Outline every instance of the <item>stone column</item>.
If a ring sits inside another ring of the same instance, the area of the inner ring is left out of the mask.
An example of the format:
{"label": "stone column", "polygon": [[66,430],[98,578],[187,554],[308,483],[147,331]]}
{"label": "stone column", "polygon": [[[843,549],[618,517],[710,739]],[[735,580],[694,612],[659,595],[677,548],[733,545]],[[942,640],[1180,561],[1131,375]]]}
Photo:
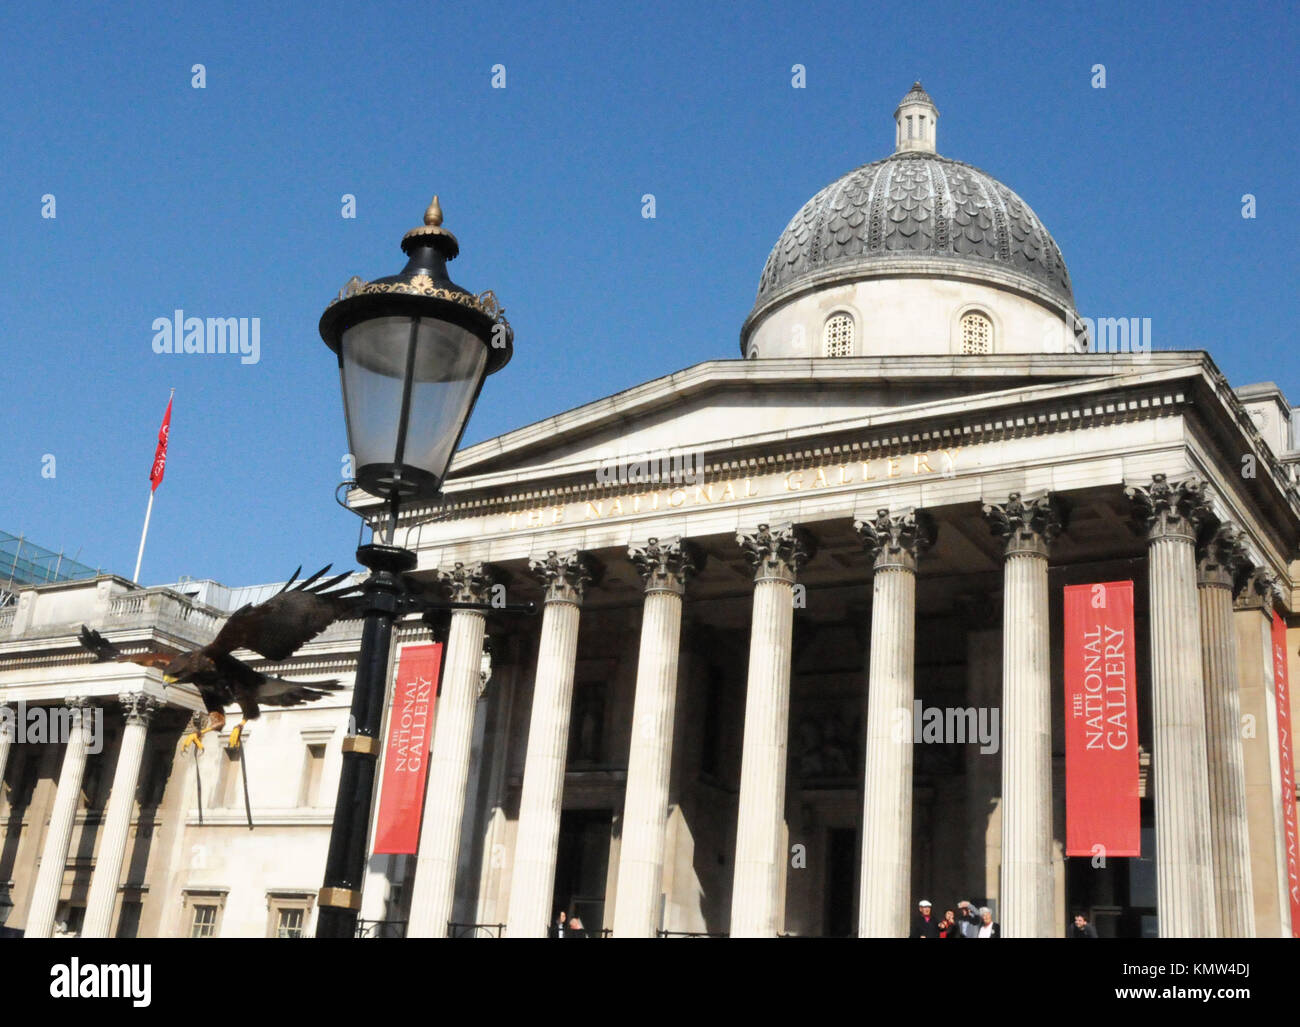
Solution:
{"label": "stone column", "polygon": [[100,840],[99,849],[89,892],[81,937],[106,938],[111,936],[113,916],[146,741],[149,721],[161,704],[154,697],[139,692],[120,695],[119,700],[124,709],[125,725]]}
{"label": "stone column", "polygon": [[[16,724],[16,710],[6,705],[0,705],[0,791],[3,791],[3,782],[10,751],[13,741]],[[0,842],[4,835],[0,832]]]}
{"label": "stone column", "polygon": [[1150,486],[1126,488],[1138,524],[1148,538],[1149,608],[1151,636],[1154,799],[1156,823],[1157,891],[1159,927],[1161,937],[1216,937],[1217,917],[1213,878],[1205,715],[1206,703],[1202,665],[1195,547],[1198,529],[1209,513],[1203,483],[1195,478],[1171,483],[1164,474],[1156,474]]}
{"label": "stone column", "polygon": [[868,671],[866,758],[858,937],[908,937],[911,902],[911,854],[913,790],[913,704],[915,692],[915,613],[917,557],[934,543],[937,528],[927,514],[911,509],[894,516],[882,508],[874,519],[858,521],[854,524],[873,560],[873,593]]}
{"label": "stone column", "polygon": [[[436,709],[429,770],[407,932],[408,937],[445,937],[452,914],[477,700],[479,693],[487,613],[481,610],[461,609],[451,611],[442,679]],[[500,573],[484,562],[468,565],[457,562],[452,570],[439,575],[454,602],[488,603]]]}
{"label": "stone column", "polygon": [[78,808],[86,758],[86,731],[81,729],[83,715],[89,718],[88,699],[71,697],[64,702],[72,711],[69,736],[66,744],[54,803],[26,920],[25,938],[49,938],[52,934],[76,812]]}
{"label": "stone column", "polygon": [[507,921],[509,937],[545,937],[550,922],[575,669],[580,608],[585,588],[599,578],[599,565],[588,553],[549,551],[545,558],[530,560],[530,569],[545,585],[544,609],[526,755]]}
{"label": "stone column", "polygon": [[755,532],[739,533],[737,540],[756,569],[751,630],[730,931],[731,937],[774,937],[778,929],[781,875],[785,856],[782,831],[786,777],[794,586],[797,570],[812,557],[816,545],[809,534],[789,523],[772,526],[760,524]]}
{"label": "stone column", "polygon": [[1014,491],[1005,504],[986,504],[983,509],[994,534],[1005,539],[1004,561],[1002,731],[1002,841],[999,916],[1003,937],[1052,937],[1056,935],[1053,854],[1051,711],[1051,653],[1049,627],[1048,546],[1062,528],[1061,507],[1054,497],[1044,493],[1024,500]]}
{"label": "stone column", "polygon": [[1224,524],[1202,546],[1198,555],[1198,590],[1204,683],[1213,874],[1220,935],[1233,938],[1255,937],[1255,927],[1238,680],[1238,651],[1233,613],[1233,597],[1246,580],[1248,566],[1240,530]]}
{"label": "stone column", "polygon": [[662,881],[678,671],[683,596],[687,578],[703,566],[703,554],[689,543],[678,537],[660,540],[651,537],[645,546],[630,546],[629,555],[646,583],[622,827],[613,928],[615,937],[655,937]]}

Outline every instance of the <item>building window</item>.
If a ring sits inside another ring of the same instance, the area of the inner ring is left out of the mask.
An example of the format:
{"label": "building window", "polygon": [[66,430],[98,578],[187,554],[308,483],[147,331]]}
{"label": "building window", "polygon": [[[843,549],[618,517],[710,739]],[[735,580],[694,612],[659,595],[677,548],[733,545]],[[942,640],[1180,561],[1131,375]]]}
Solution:
{"label": "building window", "polygon": [[970,312],[961,317],[961,354],[969,355],[991,354],[993,350],[993,332],[991,320],[985,315],[979,312]]}
{"label": "building window", "polygon": [[824,328],[824,338],[823,355],[829,357],[853,356],[854,338],[854,318],[848,313],[838,313],[828,319]]}
{"label": "building window", "polygon": [[195,904],[193,908],[190,934],[190,938],[207,938],[215,936],[219,907],[214,904]]}
{"label": "building window", "polygon": [[138,934],[142,912],[142,901],[123,900],[115,937],[120,938],[136,938]]}
{"label": "building window", "polygon": [[308,923],[312,907],[313,897],[310,893],[302,892],[268,893],[268,938],[301,938],[307,936]]}
{"label": "building window", "polygon": [[183,923],[190,938],[209,938],[218,936],[222,909],[224,902],[224,893],[209,891],[207,892],[185,892]]}
{"label": "building window", "polygon": [[325,758],[326,746],[322,743],[313,743],[306,746],[306,752],[300,805],[311,808],[320,805],[320,794]]}

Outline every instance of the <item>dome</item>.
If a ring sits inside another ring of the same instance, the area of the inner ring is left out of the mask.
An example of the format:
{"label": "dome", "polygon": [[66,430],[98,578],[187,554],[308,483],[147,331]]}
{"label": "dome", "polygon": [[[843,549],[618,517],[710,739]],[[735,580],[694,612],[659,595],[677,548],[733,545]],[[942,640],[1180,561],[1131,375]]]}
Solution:
{"label": "dome", "polygon": [[977,167],[939,155],[933,149],[937,111],[918,81],[894,114],[898,125],[898,150],[891,156],[857,168],[818,192],[792,219],[773,247],[761,276],[756,301],[742,331],[742,343],[758,319],[786,299],[810,289],[881,276],[920,275],[982,280],[1033,296],[1055,308],[1075,309],[1070,279],[1060,248],[1027,203],[1009,188]]}

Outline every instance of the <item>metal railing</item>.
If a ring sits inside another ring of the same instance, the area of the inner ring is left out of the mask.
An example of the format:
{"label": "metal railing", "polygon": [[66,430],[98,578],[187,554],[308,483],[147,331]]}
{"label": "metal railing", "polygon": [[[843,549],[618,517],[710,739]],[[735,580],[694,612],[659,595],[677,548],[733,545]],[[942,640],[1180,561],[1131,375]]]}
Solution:
{"label": "metal railing", "polygon": [[468,923],[448,922],[447,938],[502,938],[507,924]]}
{"label": "metal railing", "polygon": [[356,926],[355,938],[377,938],[388,939],[405,937],[407,920],[364,920],[358,919]]}
{"label": "metal railing", "polygon": [[722,939],[730,937],[726,932],[690,932],[658,930],[655,935],[659,938],[718,938]]}

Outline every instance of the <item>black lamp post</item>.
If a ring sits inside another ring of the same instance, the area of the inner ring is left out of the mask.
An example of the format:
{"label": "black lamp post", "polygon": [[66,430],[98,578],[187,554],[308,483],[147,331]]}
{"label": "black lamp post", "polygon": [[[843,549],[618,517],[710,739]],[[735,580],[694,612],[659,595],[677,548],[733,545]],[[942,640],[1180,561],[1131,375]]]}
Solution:
{"label": "black lamp post", "polygon": [[[442,212],[436,196],[419,226],[404,235],[401,245],[409,261],[399,274],[367,283],[353,278],[322,315],[318,330],[339,361],[349,444],[355,467],[355,485],[385,502],[386,514],[382,540],[358,548],[357,560],[373,572],[364,585],[364,625],[351,711],[354,726],[343,742],[343,763],[318,914],[317,937],[354,937],[366,862],[393,623],[402,614],[475,605],[435,601],[407,589],[402,575],[416,566],[415,553],[392,544],[402,502],[436,498],[486,376],[504,366],[512,356],[513,333],[491,291],[474,296],[449,280],[445,264],[460,252],[456,238],[442,226]],[[531,603],[512,609],[531,611]]]}

